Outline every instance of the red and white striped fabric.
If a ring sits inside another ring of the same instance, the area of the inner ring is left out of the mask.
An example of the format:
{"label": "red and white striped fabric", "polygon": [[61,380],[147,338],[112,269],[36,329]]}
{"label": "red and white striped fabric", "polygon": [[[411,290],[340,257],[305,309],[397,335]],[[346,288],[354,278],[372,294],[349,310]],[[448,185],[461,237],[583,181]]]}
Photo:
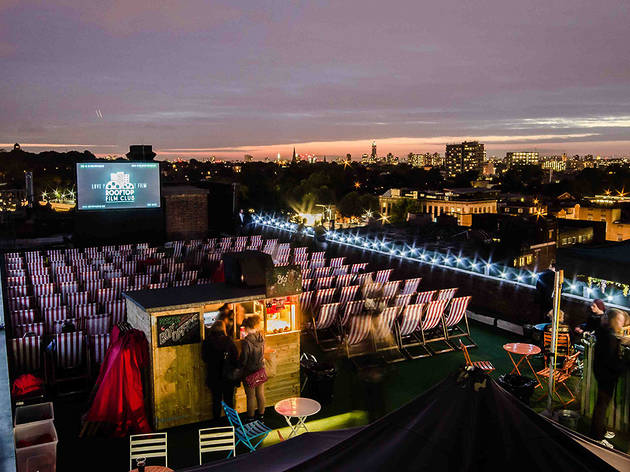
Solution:
{"label": "red and white striped fabric", "polygon": [[260,243],[262,243],[262,235],[251,235],[249,239],[249,243],[250,245],[254,245]]}
{"label": "red and white striped fabric", "polygon": [[315,326],[317,330],[326,329],[330,328],[336,320],[337,313],[339,308],[339,303],[328,303],[320,306],[319,311],[317,318],[315,322]]}
{"label": "red and white striped fabric", "polygon": [[360,286],[358,285],[351,286],[346,286],[340,287],[339,304],[344,305],[352,301],[355,299],[357,292]]}
{"label": "red and white striped fabric", "polygon": [[86,290],[82,292],[65,293],[62,297],[65,301],[66,305],[71,306],[87,304],[89,301],[89,294]]}
{"label": "red and white striped fabric", "polygon": [[114,278],[122,277],[124,275],[123,274],[122,270],[109,270],[105,271],[102,271],[102,275],[105,280],[110,280]]}
{"label": "red and white striped fabric", "polygon": [[62,282],[58,284],[59,286],[59,291],[63,294],[71,293],[79,291],[78,290],[78,284],[75,280],[70,282]]}
{"label": "red and white striped fabric", "polygon": [[314,286],[315,290],[318,290],[332,287],[334,281],[334,277],[330,276],[331,277],[322,277],[314,279]]}
{"label": "red and white striped fabric", "polygon": [[112,315],[98,315],[86,317],[83,321],[83,325],[87,334],[89,335],[96,334],[106,334],[110,332],[112,321]]}
{"label": "red and white striped fabric", "polygon": [[402,295],[412,294],[416,292],[420,282],[423,278],[413,278],[411,279],[406,279],[403,287],[400,293]]}
{"label": "red and white striped fabric", "polygon": [[55,333],[55,329],[54,326],[55,322],[61,321],[67,319],[67,310],[66,306],[57,306],[59,307],[48,308],[43,310],[43,314],[45,327],[47,333]]}
{"label": "red and white striped fabric", "polygon": [[19,338],[10,340],[10,344],[13,355],[15,373],[33,373],[39,371],[41,363],[41,358],[40,337],[36,336],[28,336],[30,337]]}
{"label": "red and white striped fabric", "polygon": [[92,363],[97,364],[102,364],[110,344],[110,333],[106,334],[99,334],[89,335],[88,338],[90,352],[91,358]]}
{"label": "red and white striped fabric", "polygon": [[330,259],[329,266],[332,267],[340,267],[344,264],[345,258],[346,257],[336,257],[338,258],[334,258]]}
{"label": "red and white striped fabric", "polygon": [[126,302],[123,300],[119,300],[111,302],[104,305],[104,313],[112,316],[112,323],[115,324],[126,320]]}
{"label": "red and white striped fabric", "polygon": [[422,321],[422,330],[427,331],[436,328],[441,321],[443,316],[444,310],[449,300],[436,300],[428,303],[426,307],[425,315]]}
{"label": "red and white striped fabric", "polygon": [[34,322],[35,318],[35,310],[31,309],[24,309],[20,310],[11,311],[11,318],[13,326],[24,324],[30,324]]}
{"label": "red and white striped fabric", "polygon": [[20,253],[18,252],[7,252],[5,255],[6,258],[13,259],[17,259],[21,258]]}
{"label": "red and white striped fabric", "polygon": [[134,275],[134,286],[138,288],[144,289],[145,288],[150,284],[151,280],[151,275],[149,274],[138,274]]}
{"label": "red and white striped fabric", "polygon": [[373,298],[377,296],[382,296],[381,292],[383,285],[377,282],[369,283],[362,286],[362,294],[364,298]]}
{"label": "red and white striped fabric", "polygon": [[32,333],[38,336],[42,336],[45,334],[45,330],[44,323],[39,322],[37,323],[32,323],[16,325],[15,328],[15,337],[22,337],[27,334]]}
{"label": "red and white striped fabric", "polygon": [[63,262],[60,264],[51,264],[52,272],[55,276],[65,275],[68,274],[72,274],[73,272],[73,267],[71,266],[66,266]]}
{"label": "red and white striped fabric", "polygon": [[448,300],[452,299],[455,295],[458,289],[459,288],[451,288],[447,289],[443,289],[439,291],[437,296],[437,300]]}
{"label": "red and white striped fabric", "polygon": [[146,268],[146,272],[149,274],[160,273],[161,269],[161,265],[157,264],[153,264],[151,265],[147,265]]}
{"label": "red and white striped fabric", "polygon": [[132,249],[132,244],[122,244],[118,246],[118,250],[121,251],[131,251]]}
{"label": "red and white striped fabric", "polygon": [[93,316],[98,314],[98,303],[84,303],[86,304],[74,305],[70,307],[70,311],[73,317],[80,319],[85,318],[89,316]]}
{"label": "red and white striped fabric", "polygon": [[327,289],[323,289],[315,291],[314,307],[318,307],[323,304],[332,303],[333,299],[336,288],[327,288]]}
{"label": "red and white striped fabric", "polygon": [[325,267],[326,267],[326,260],[324,259],[317,259],[309,261],[309,268],[314,269]]}
{"label": "red and white striped fabric", "polygon": [[310,269],[305,269],[303,267],[301,271],[302,279],[310,279],[312,275],[312,270]]}
{"label": "red and white striped fabric", "polygon": [[435,290],[433,291],[418,292],[415,303],[427,303],[433,300],[436,292]]}
{"label": "red and white striped fabric", "polygon": [[365,272],[367,273],[356,274],[356,283],[361,284],[363,284],[366,280],[367,278],[369,283],[373,282],[373,272]]}
{"label": "red and white striped fabric", "polygon": [[189,280],[182,280],[178,281],[173,281],[171,284],[172,288],[173,287],[190,286],[191,285],[193,281]]}
{"label": "red and white striped fabric", "polygon": [[28,287],[25,285],[21,286],[16,286],[8,287],[7,290],[8,297],[18,297],[27,296],[28,294]]}
{"label": "red and white striped fabric", "polygon": [[111,278],[110,283],[111,287],[115,289],[119,292],[125,290],[129,284],[129,277],[124,276],[126,277],[121,277]]}
{"label": "red and white striped fabric", "polygon": [[61,306],[61,298],[59,294],[54,294],[52,295],[43,295],[39,297],[38,296],[40,310],[41,309],[56,307]]}
{"label": "red and white striped fabric", "polygon": [[342,265],[344,266],[334,267],[332,271],[332,275],[338,276],[340,275],[344,275],[348,274],[349,270],[349,266],[347,265]]}
{"label": "red and white striped fabric", "polygon": [[96,301],[100,304],[102,304],[116,300],[118,297],[118,291],[113,288],[102,288],[97,290],[96,295]]}
{"label": "red and white striped fabric", "polygon": [[161,289],[169,287],[167,282],[160,282],[158,283],[152,283],[148,285],[148,289],[152,289],[150,290],[157,289]]}
{"label": "red and white striped fabric", "polygon": [[28,272],[31,276],[31,277],[39,275],[48,275],[49,273],[47,268],[42,265],[40,266],[29,266],[28,268]]}
{"label": "red and white striped fabric", "polygon": [[371,321],[372,320],[371,316],[358,315],[351,318],[349,322],[349,332],[346,341],[347,345],[355,345],[360,343],[366,340],[370,333],[372,324]]}
{"label": "red and white striped fabric", "polygon": [[173,273],[162,273],[160,274],[159,275],[159,282],[163,283],[167,283],[171,282],[175,280],[175,274]]}
{"label": "red and white striped fabric", "polygon": [[124,274],[126,275],[130,275],[134,274],[137,270],[137,262],[135,261],[125,261],[121,263],[120,267]]}
{"label": "red and white striped fabric", "polygon": [[395,296],[397,292],[400,285],[400,281],[389,281],[389,282],[383,284],[383,296],[386,297],[391,297]]}
{"label": "red and white striped fabric", "polygon": [[8,269],[7,271],[7,275],[10,277],[25,277],[26,275],[26,270],[22,269]]}
{"label": "red and white striped fabric", "polygon": [[318,260],[324,260],[325,256],[325,251],[318,251],[320,252],[315,252],[311,253],[311,261]]}
{"label": "red and white striped fabric", "polygon": [[299,300],[300,308],[302,312],[305,312],[311,309],[312,305],[313,305],[314,291],[303,291],[299,296]]}
{"label": "red and white striped fabric", "polygon": [[83,283],[100,280],[100,273],[96,271],[83,271],[81,272],[80,273],[79,280]]}
{"label": "red and white striped fabric", "polygon": [[375,278],[375,282],[382,283],[384,283],[388,282],[390,277],[393,272],[393,269],[383,269],[385,270],[380,270],[376,272]]}
{"label": "red and white striped fabric", "polygon": [[466,313],[466,309],[472,297],[469,296],[462,297],[452,298],[450,305],[448,314],[445,319],[445,323],[447,328],[453,327],[459,323],[462,319]]}
{"label": "red and white striped fabric", "polygon": [[45,283],[47,284],[42,284],[33,286],[33,292],[35,296],[50,295],[54,293],[54,284],[52,283]]}
{"label": "red and white striped fabric", "polygon": [[13,311],[27,309],[28,309],[34,306],[32,297],[28,296],[20,296],[18,297],[12,297],[8,299],[9,310]]}
{"label": "red and white striped fabric", "polygon": [[339,275],[336,279],[336,286],[337,288],[344,287],[350,285],[355,277],[355,274],[345,274],[343,275]]}
{"label": "red and white striped fabric", "polygon": [[198,274],[197,270],[186,270],[188,271],[183,271],[181,275],[182,280],[187,280],[192,281],[197,279]]}
{"label": "red and white striped fabric", "polygon": [[308,247],[304,246],[300,246],[302,247],[296,247],[293,249],[293,253],[296,254],[307,254]]}
{"label": "red and white striped fabric", "polygon": [[419,329],[422,318],[422,315],[425,304],[421,303],[419,304],[414,304],[408,305],[404,308],[401,316],[400,327],[400,336],[407,336]]}
{"label": "red and white striped fabric", "polygon": [[98,290],[102,289],[104,284],[104,280],[98,279],[100,280],[92,280],[84,282],[84,286],[85,290],[89,293],[90,297],[92,300],[96,300]]}
{"label": "red and white striped fabric", "polygon": [[25,259],[28,261],[35,259],[39,259],[42,257],[39,252],[40,251],[25,251],[24,254]]}
{"label": "red and white striped fabric", "polygon": [[147,242],[143,242],[141,243],[137,243],[136,246],[137,249],[148,249],[149,247],[149,243]]}
{"label": "red and white striped fabric", "polygon": [[340,322],[341,326],[343,327],[347,326],[348,322],[351,317],[357,316],[361,314],[363,310],[365,302],[364,300],[360,300],[356,301],[351,301],[346,304]]}
{"label": "red and white striped fabric", "polygon": [[80,332],[72,332],[70,333],[63,333],[55,335],[56,345],[56,353],[55,357],[57,367],[68,369],[82,366],[85,362],[85,356],[84,335]]}
{"label": "red and white striped fabric", "polygon": [[384,309],[381,313],[376,319],[375,337],[379,340],[383,340],[391,337],[393,333],[393,326],[396,319],[399,315],[403,307],[395,306],[393,307],[389,307]]}
{"label": "red and white striped fabric", "polygon": [[117,249],[115,245],[106,245],[101,247],[101,252],[106,253],[112,255],[110,254],[116,253]]}
{"label": "red and white striped fabric", "polygon": [[8,277],[7,278],[7,283],[8,287],[20,286],[24,286],[27,285],[27,280],[26,276],[10,276]]}
{"label": "red and white striped fabric", "polygon": [[311,278],[319,279],[317,278],[327,277],[331,275],[332,269],[331,267],[321,267],[319,268],[315,268],[313,272],[313,277]]}
{"label": "red and white striped fabric", "polygon": [[414,294],[410,293],[411,294],[401,294],[396,296],[395,298],[394,305],[397,306],[401,306],[403,307],[409,305]]}
{"label": "red and white striped fabric", "polygon": [[64,251],[65,255],[69,257],[79,256],[82,253],[80,253],[78,248],[65,248]]}
{"label": "red and white striped fabric", "polygon": [[240,236],[236,237],[234,244],[236,246],[241,246],[243,247],[247,245],[247,236]]}
{"label": "red and white striped fabric", "polygon": [[354,263],[356,264],[352,264],[351,267],[350,272],[352,273],[356,273],[360,270],[366,269],[368,265],[368,263]]}
{"label": "red and white striped fabric", "polygon": [[313,279],[307,278],[302,278],[302,289],[303,291],[307,291],[311,290]]}
{"label": "red and white striped fabric", "polygon": [[306,253],[297,253],[293,255],[293,263],[296,264],[297,264],[309,261],[308,260],[308,254]]}

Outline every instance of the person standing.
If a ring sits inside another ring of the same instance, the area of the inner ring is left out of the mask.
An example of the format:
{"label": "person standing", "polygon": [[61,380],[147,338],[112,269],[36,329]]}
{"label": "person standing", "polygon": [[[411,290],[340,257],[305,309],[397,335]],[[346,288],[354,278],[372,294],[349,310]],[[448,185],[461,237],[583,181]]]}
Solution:
{"label": "person standing", "polygon": [[240,384],[238,354],[236,346],[231,336],[227,332],[232,312],[227,310],[220,310],[216,321],[210,328],[202,345],[202,358],[206,364],[207,371],[206,382],[212,394],[212,400],[213,418],[220,418],[222,409],[222,400],[233,409],[235,388]]}
{"label": "person standing", "polygon": [[600,299],[595,299],[589,306],[587,310],[587,318],[586,322],[580,325],[576,326],[573,330],[577,335],[581,335],[585,332],[594,332],[598,328],[601,323],[602,318],[606,310],[604,302]]}
{"label": "person standing", "polygon": [[536,288],[537,299],[540,310],[540,318],[537,322],[546,322],[546,316],[549,311],[553,309],[553,298],[556,269],[555,262],[553,261],[549,264],[549,268],[541,273],[538,277],[535,288]]}
{"label": "person standing", "polygon": [[620,333],[628,316],[624,311],[616,309],[608,309],[595,331],[596,340],[594,348],[593,370],[598,386],[597,400],[593,412],[590,433],[591,437],[607,447],[614,447],[605,438],[606,429],[605,425],[607,409],[613,397],[613,393],[618,380],[624,368],[624,364],[619,355],[619,348],[620,340],[614,334]]}
{"label": "person standing", "polygon": [[242,349],[241,354],[240,361],[243,367],[243,382],[247,400],[247,421],[264,420],[265,403],[264,384],[267,379],[266,373],[264,367],[264,338],[261,332],[257,329],[260,323],[261,319],[258,315],[253,315],[244,319],[242,326],[245,330],[246,335],[241,344]]}

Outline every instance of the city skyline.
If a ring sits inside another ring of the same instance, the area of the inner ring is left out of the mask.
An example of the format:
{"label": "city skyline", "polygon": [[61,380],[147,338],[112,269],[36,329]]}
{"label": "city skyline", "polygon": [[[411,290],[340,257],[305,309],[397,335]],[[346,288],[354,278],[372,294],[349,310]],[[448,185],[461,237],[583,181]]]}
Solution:
{"label": "city skyline", "polygon": [[244,154],[262,157],[291,156],[294,145],[298,153],[336,156],[369,154],[372,140],[378,141],[379,153],[404,156],[410,152],[444,152],[445,144],[473,139],[485,143],[488,155],[504,156],[507,151],[533,150],[543,154],[630,155],[630,86],[630,64],[624,61],[627,12],[623,1],[610,1],[605,8],[587,1],[529,2],[500,2],[464,3],[454,0],[421,5],[404,1],[395,6],[352,1],[327,6],[262,3],[253,8],[249,2],[205,2],[167,3],[103,1],[94,7],[74,0],[52,0],[48,2],[5,0],[0,6],[0,51],[5,73],[0,89],[0,147],[19,142],[27,151],[88,149],[100,156],[125,153],[130,144],[151,143],[160,158],[207,157],[242,159]]}

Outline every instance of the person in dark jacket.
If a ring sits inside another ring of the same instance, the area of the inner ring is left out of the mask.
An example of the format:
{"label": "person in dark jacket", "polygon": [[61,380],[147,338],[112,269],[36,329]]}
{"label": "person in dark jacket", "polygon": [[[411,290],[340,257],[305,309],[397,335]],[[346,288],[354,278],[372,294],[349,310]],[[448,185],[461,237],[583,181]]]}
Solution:
{"label": "person in dark jacket", "polygon": [[264,417],[265,403],[264,382],[252,387],[246,379],[252,374],[264,369],[264,338],[261,332],[257,329],[261,320],[258,315],[253,315],[244,319],[242,326],[244,327],[247,334],[243,340],[241,346],[242,348],[240,360],[243,367],[243,384],[247,399],[247,407],[248,421],[252,421],[256,419],[263,421]]}
{"label": "person in dark jacket", "polygon": [[540,317],[539,322],[543,322],[547,321],[546,316],[549,311],[553,309],[553,297],[556,269],[555,262],[551,262],[549,268],[541,273],[538,277],[535,288],[536,288],[537,299],[540,310]]}
{"label": "person in dark jacket", "polygon": [[240,382],[226,377],[229,372],[233,372],[239,367],[238,354],[234,341],[227,333],[226,329],[230,322],[230,311],[221,310],[216,321],[208,331],[202,346],[202,356],[207,368],[206,382],[212,393],[213,418],[220,418],[222,409],[221,401],[225,401],[228,406],[234,407],[234,391]]}
{"label": "person in dark jacket", "polygon": [[572,328],[572,331],[578,336],[586,332],[593,333],[600,326],[602,318],[606,310],[604,302],[600,299],[596,299],[591,303],[589,305],[587,311],[587,318],[586,322]]}
{"label": "person in dark jacket", "polygon": [[628,316],[624,311],[616,309],[608,309],[595,331],[596,340],[594,348],[593,371],[598,384],[598,394],[593,413],[590,434],[595,440],[602,441],[608,448],[613,446],[604,439],[606,430],[605,426],[606,412],[611,401],[616,384],[624,368],[624,364],[619,355],[619,349],[620,339],[614,335],[620,333]]}

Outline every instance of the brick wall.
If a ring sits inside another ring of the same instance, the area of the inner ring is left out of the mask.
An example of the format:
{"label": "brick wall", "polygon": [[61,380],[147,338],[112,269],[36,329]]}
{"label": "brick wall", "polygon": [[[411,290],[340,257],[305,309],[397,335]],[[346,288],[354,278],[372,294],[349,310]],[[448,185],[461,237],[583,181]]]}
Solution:
{"label": "brick wall", "polygon": [[166,235],[166,239],[192,239],[202,237],[206,235],[208,230],[208,198],[207,194],[173,194],[164,196]]}

